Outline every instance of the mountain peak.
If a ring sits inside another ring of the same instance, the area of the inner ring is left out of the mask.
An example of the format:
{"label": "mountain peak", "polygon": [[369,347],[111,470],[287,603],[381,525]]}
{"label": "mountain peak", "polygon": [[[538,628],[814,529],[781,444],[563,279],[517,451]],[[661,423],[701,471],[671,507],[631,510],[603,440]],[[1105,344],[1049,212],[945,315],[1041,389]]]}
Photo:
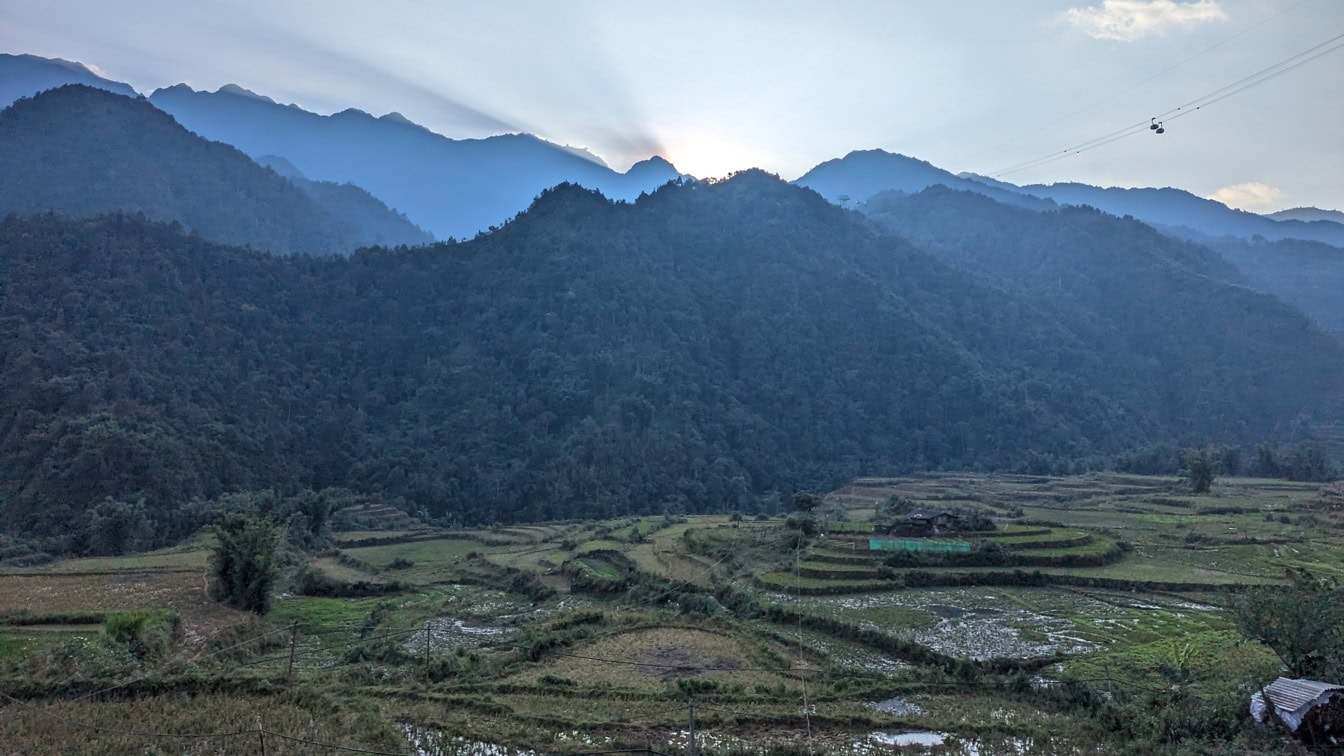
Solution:
{"label": "mountain peak", "polygon": [[357,108],[350,107],[333,114],[331,118],[355,118],[371,120],[378,120],[371,114]]}
{"label": "mountain peak", "polygon": [[399,112],[393,111],[378,118],[379,121],[415,128],[420,130],[429,131],[425,127],[411,120]]}
{"label": "mountain peak", "polygon": [[215,94],[228,94],[256,100],[271,104],[277,104],[274,100],[268,97],[252,91],[233,83],[229,83],[222,86],[216,90]]}
{"label": "mountain peak", "polygon": [[683,176],[671,162],[659,155],[655,155],[632,164],[624,174],[629,177],[648,178],[661,178],[669,181]]}
{"label": "mountain peak", "polygon": [[152,91],[149,96],[151,99],[164,94],[171,95],[178,95],[195,94],[196,90],[192,89],[189,85],[183,83],[176,84],[159,88]]}

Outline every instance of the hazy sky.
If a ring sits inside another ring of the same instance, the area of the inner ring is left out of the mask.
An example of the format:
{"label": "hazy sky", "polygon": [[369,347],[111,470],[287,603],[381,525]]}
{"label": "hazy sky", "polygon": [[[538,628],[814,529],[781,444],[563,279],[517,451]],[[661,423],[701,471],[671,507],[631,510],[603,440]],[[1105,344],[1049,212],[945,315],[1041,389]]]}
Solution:
{"label": "hazy sky", "polygon": [[1170,122],[1161,137],[1138,128],[1134,136],[1024,170],[1003,170],[1086,143],[1204,96],[1344,33],[1344,2],[1337,0],[907,0],[604,2],[592,0],[490,2],[303,0],[42,0],[0,2],[0,51],[79,60],[144,92],[180,81],[210,91],[230,82],[323,113],[354,107],[379,115],[394,110],[449,137],[477,137],[516,129],[590,149],[618,169],[657,152],[696,176],[715,176],[754,165],[793,179],[814,165],[856,149],[880,148],[921,158],[947,169],[997,175],[1017,183],[1068,181],[1125,186],[1177,186],[1259,211],[1302,205],[1344,208],[1344,49]]}

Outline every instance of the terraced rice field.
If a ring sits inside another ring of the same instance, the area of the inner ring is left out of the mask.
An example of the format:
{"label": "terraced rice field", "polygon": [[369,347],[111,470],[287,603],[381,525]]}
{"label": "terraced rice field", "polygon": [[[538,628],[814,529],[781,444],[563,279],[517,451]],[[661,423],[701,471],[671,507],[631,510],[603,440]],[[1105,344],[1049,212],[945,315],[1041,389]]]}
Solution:
{"label": "terraced rice field", "polygon": [[[280,633],[267,644],[191,670],[145,667],[166,690],[208,679],[222,690],[256,690],[274,698],[275,726],[374,750],[432,746],[450,753],[505,754],[646,747],[684,749],[687,697],[697,698],[703,748],[811,742],[815,750],[859,754],[920,752],[1045,754],[1090,748],[1105,733],[1049,696],[1068,681],[1167,690],[1179,678],[1181,689],[1211,700],[1230,700],[1276,674],[1278,661],[1264,646],[1242,642],[1222,608],[1238,589],[1279,582],[1288,566],[1344,577],[1344,526],[1320,486],[1220,478],[1211,496],[1185,496],[1174,479],[1113,475],[1060,478],[960,475],[860,479],[825,497],[811,536],[783,513],[767,516],[641,516],[602,522],[526,524],[483,530],[368,530],[335,535],[333,547],[307,563],[336,586],[337,594],[299,595],[296,582],[284,583],[265,622],[255,626],[205,595],[209,539],[133,558],[76,560],[0,574],[0,662],[46,649],[50,659],[77,658],[77,648],[109,643],[91,617],[60,613],[133,608],[173,609],[184,619],[183,648],[201,655],[210,634],[232,626]],[[896,517],[883,504],[894,494],[925,508],[963,507],[992,515],[995,530],[937,535],[970,545],[965,555],[872,551]],[[185,698],[163,699],[156,688],[104,710],[95,702],[59,702],[53,711],[102,723],[114,715],[155,718],[150,702],[204,728],[207,715]],[[237,717],[246,697],[214,693],[199,699]],[[24,737],[32,719],[0,715],[0,738]],[[99,747],[149,751],[155,743],[107,740]],[[293,715],[293,700],[319,707],[307,725]],[[51,614],[44,626],[17,626],[20,615]]]}

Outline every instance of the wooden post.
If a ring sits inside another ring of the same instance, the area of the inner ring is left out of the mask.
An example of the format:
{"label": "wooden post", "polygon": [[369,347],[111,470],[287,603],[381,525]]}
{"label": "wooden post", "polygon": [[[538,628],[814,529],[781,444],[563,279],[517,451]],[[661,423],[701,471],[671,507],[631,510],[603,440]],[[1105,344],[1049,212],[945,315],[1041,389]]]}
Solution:
{"label": "wooden post", "polygon": [[266,756],[265,730],[264,730],[260,716],[258,714],[255,718],[255,722],[257,729],[260,747],[259,753],[263,756]]}
{"label": "wooden post", "polygon": [[428,686],[430,683],[430,659],[431,637],[431,625],[430,621],[426,621],[425,632],[425,651],[424,655],[425,673],[425,681]]}
{"label": "wooden post", "polygon": [[293,675],[293,670],[296,653],[297,631],[298,625],[296,622],[291,629],[291,635],[290,650],[287,671],[287,678],[292,679]]}

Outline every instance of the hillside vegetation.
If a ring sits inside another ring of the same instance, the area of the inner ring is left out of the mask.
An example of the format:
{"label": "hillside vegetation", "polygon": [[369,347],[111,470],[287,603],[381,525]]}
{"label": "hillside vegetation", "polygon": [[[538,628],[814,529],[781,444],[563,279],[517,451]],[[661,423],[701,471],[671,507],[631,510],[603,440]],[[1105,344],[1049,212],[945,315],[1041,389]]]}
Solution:
{"label": "hillside vegetation", "polygon": [[[754,171],[718,184],[671,185],[633,204],[615,204],[573,185],[549,191],[515,222],[470,242],[333,259],[287,258],[217,246],[168,227],[122,216],[74,222],[46,216],[0,223],[0,367],[0,481],[6,526],[59,550],[83,550],[100,505],[147,524],[142,543],[167,543],[196,527],[202,502],[234,490],[342,488],[384,499],[441,522],[480,523],[620,514],[770,509],[794,490],[826,488],[859,474],[927,469],[1014,469],[1050,459],[1079,464],[1158,443],[1252,443],[1293,439],[1333,410],[1343,349],[1281,303],[1202,274],[1203,259],[1176,260],[1145,227],[1081,210],[1060,216],[1059,244],[1016,251],[1055,266],[1066,248],[1085,269],[1052,299],[954,267],[805,190]],[[1171,282],[1148,292],[1160,272]]]}

